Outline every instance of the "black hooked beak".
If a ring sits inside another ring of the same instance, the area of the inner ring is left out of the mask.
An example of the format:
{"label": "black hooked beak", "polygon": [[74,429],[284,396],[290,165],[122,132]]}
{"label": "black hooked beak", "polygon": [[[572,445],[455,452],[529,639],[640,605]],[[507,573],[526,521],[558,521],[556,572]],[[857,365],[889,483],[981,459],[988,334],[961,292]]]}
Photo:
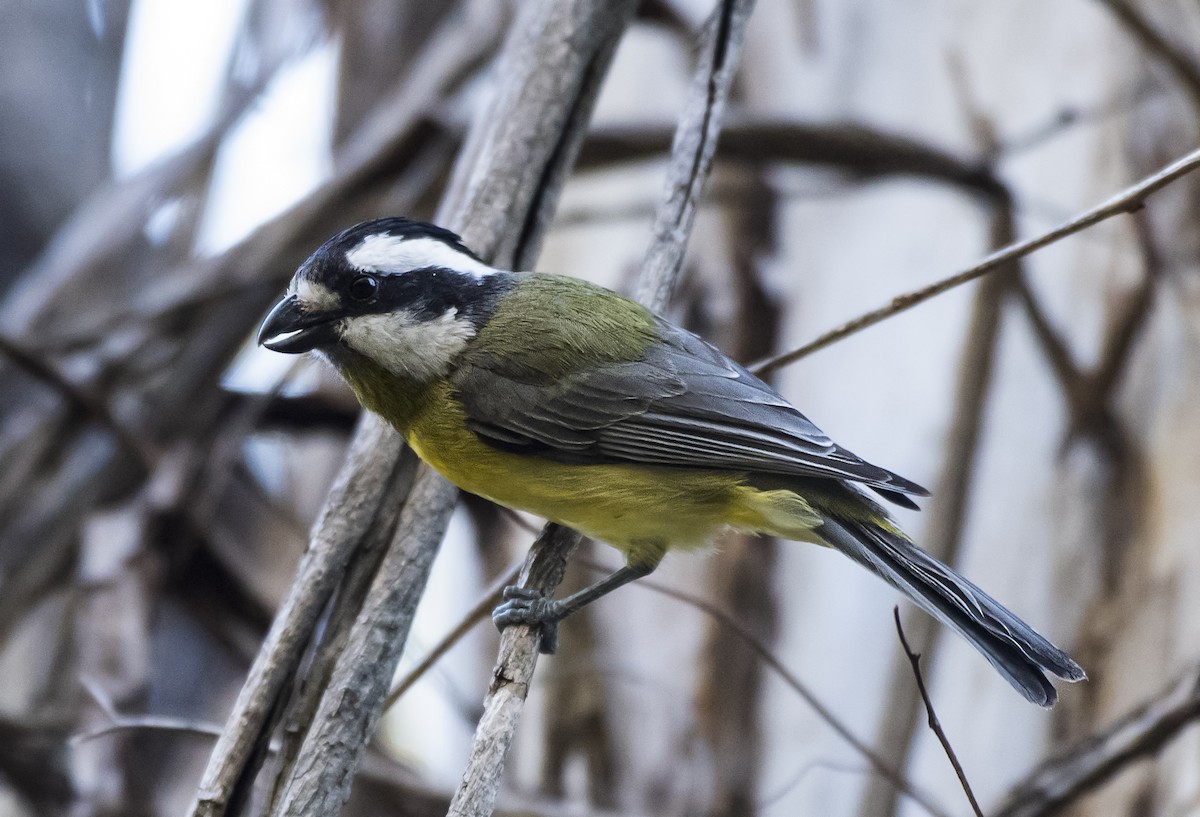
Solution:
{"label": "black hooked beak", "polygon": [[306,352],[339,339],[335,323],[340,315],[318,311],[303,311],[296,296],[292,295],[284,298],[274,306],[264,321],[258,333],[257,343],[276,352],[294,354]]}

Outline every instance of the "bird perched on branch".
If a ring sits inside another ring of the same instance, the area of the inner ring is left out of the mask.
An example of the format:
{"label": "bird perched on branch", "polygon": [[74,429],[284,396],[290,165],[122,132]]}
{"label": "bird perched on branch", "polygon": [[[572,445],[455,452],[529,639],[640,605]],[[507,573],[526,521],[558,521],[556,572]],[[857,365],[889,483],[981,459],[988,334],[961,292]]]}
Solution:
{"label": "bird perched on branch", "polygon": [[328,240],[302,265],[260,329],[259,343],[284,354],[317,351],[336,367],[364,406],[392,424],[421,458],[462,489],[512,508],[526,510],[609,543],[625,553],[627,565],[596,584],[557,601],[512,587],[493,617],[499,626],[521,623],[542,627],[543,649],[553,649],[556,622],[593,600],[653,570],[668,550],[702,545],[726,527],[830,546],[869,569],[968,640],[1027,700],[1051,706],[1057,695],[1045,672],[1073,682],[1086,676],[1073,660],[992,598],[912,543],[868,492],[905,507],[916,507],[909,497],[928,495],[924,489],[841,448],[769,386],[709,344],[615,292],[569,277],[494,269],[472,253],[455,233],[402,217],[357,224]]}

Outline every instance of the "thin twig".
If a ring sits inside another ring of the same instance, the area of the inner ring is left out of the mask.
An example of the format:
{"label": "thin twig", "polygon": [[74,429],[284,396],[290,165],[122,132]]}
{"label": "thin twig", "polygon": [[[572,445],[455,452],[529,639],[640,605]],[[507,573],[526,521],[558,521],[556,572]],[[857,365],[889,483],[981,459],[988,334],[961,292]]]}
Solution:
{"label": "thin twig", "polygon": [[54,389],[66,402],[94,420],[148,472],[152,471],[156,460],[156,453],[151,445],[141,439],[117,420],[104,400],[96,398],[74,383],[53,365],[11,338],[0,334],[0,355],[5,357],[28,374]]}
{"label": "thin twig", "polygon": [[170,716],[149,715],[137,716],[129,716],[119,713],[110,697],[93,676],[85,674],[80,676],[80,685],[109,721],[107,724],[88,730],[72,734],[68,739],[68,744],[74,746],[102,736],[120,731],[139,729],[174,732],[199,736],[211,739],[219,737],[222,731],[221,725]]}
{"label": "thin twig", "polygon": [[[869,746],[859,738],[827,707],[815,695],[758,637],[726,612],[703,598],[665,585],[650,579],[643,579],[633,584],[689,604],[732,630],[794,691],[841,737],[866,759],[873,768],[935,817],[948,817],[948,813],[936,805],[929,796],[918,789]],[[587,566],[605,570],[600,565],[590,564]]]}
{"label": "thin twig", "polygon": [[1192,103],[1196,113],[1200,113],[1200,68],[1192,57],[1181,48],[1170,42],[1140,11],[1125,0],[1100,0],[1101,5],[1105,6],[1152,57],[1160,59],[1173,73]]}
{"label": "thin twig", "polygon": [[983,814],[959,760],[937,716],[923,678],[919,663],[920,655],[912,651],[903,630],[898,606],[894,606],[893,611],[896,628],[901,644],[911,666],[920,695],[926,708],[928,725],[939,741],[952,765],[976,817],[983,817]]}
{"label": "thin twig", "polygon": [[1135,212],[1143,206],[1145,199],[1162,188],[1200,167],[1200,150],[1196,150],[1133,185],[1101,204],[1048,232],[1028,240],[1012,244],[987,256],[977,264],[926,287],[894,297],[889,304],[858,317],[798,348],[760,363],[750,369],[757,375],[764,376],[882,321],[918,305],[960,285],[1002,268],[1008,263],[1117,215]]}
{"label": "thin twig", "polygon": [[220,737],[223,728],[221,724],[201,722],[185,718],[147,715],[149,716],[120,716],[117,720],[99,727],[72,734],[67,742],[73,746],[107,735],[123,731],[140,730],[165,731],[201,737],[212,740]]}
{"label": "thin twig", "polygon": [[[829,726],[867,759],[873,769],[936,817],[948,816],[906,779],[901,772],[891,766],[862,741],[790,671],[761,639],[721,608],[702,598],[664,585],[651,579],[643,579],[635,585],[682,602],[700,611],[728,629],[743,642],[790,687],[800,695]],[[485,619],[498,600],[502,588],[512,583],[521,566],[517,565],[496,582],[459,622],[429,653],[424,659],[398,682],[388,696],[387,707],[391,705],[437,662],[455,644],[474,626]],[[612,568],[589,559],[580,559],[578,564],[601,573],[610,573]]]}
{"label": "thin twig", "polygon": [[1046,142],[1077,126],[1096,124],[1113,117],[1135,113],[1135,108],[1160,98],[1164,92],[1164,83],[1152,77],[1145,77],[1131,87],[1117,92],[1096,104],[1079,107],[1069,105],[1061,108],[1046,121],[1019,134],[1001,139],[994,149],[994,153],[1009,158],[1026,151],[1040,147]]}
{"label": "thin twig", "polygon": [[518,580],[522,562],[517,562],[490,586],[476,603],[461,618],[457,624],[430,649],[424,658],[395,683],[384,701],[385,710],[391,707],[406,692],[478,623],[488,619],[491,612],[502,600],[503,589]]}

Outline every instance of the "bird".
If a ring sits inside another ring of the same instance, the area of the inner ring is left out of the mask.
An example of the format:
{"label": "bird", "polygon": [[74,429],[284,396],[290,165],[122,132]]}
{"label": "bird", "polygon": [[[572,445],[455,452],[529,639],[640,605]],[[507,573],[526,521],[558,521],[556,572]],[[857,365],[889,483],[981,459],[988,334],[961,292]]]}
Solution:
{"label": "bird", "polygon": [[421,459],[461,489],[507,507],[537,515],[612,545],[625,554],[624,566],[588,587],[558,600],[521,587],[508,587],[492,618],[501,629],[518,623],[540,628],[542,651],[554,651],[558,622],[592,601],[654,570],[668,551],[702,547],[725,528],[829,546],[866,568],[967,640],[1028,701],[1049,708],[1058,698],[1048,674],[1072,682],[1086,678],[1078,663],[985,592],[921,549],[898,526],[876,498],[911,509],[928,490],[839,446],[773,388],[706,341],[616,292],[575,277],[498,269],[483,261],[451,230],[405,217],[387,217],[357,224],[327,239],[299,268],[261,326],[257,343],[278,353],[315,353],[333,365],[365,407],[391,424]]}

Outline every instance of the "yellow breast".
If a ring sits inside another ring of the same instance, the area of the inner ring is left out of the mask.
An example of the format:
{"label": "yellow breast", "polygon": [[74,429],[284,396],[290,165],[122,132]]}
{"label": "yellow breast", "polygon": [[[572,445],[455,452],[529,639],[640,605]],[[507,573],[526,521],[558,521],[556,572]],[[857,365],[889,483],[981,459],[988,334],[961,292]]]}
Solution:
{"label": "yellow breast", "polygon": [[481,442],[467,427],[459,405],[446,392],[433,398],[414,420],[405,438],[421,458],[459,487],[508,507],[527,511],[568,526],[632,554],[642,546],[690,547],[705,544],[719,528],[736,521],[742,479],[736,474],[623,465],[575,465],[500,451]]}
{"label": "yellow breast", "polygon": [[705,544],[724,526],[812,541],[811,531],[821,521],[798,494],[788,490],[761,490],[748,485],[746,473],[619,464],[586,465],[566,464],[540,457],[503,452],[480,441],[467,427],[465,414],[446,383],[424,386],[399,381],[365,367],[346,376],[363,404],[392,422],[420,457],[458,487],[507,507],[528,511],[608,543],[625,552],[631,561],[660,556],[664,549],[696,547]]}

